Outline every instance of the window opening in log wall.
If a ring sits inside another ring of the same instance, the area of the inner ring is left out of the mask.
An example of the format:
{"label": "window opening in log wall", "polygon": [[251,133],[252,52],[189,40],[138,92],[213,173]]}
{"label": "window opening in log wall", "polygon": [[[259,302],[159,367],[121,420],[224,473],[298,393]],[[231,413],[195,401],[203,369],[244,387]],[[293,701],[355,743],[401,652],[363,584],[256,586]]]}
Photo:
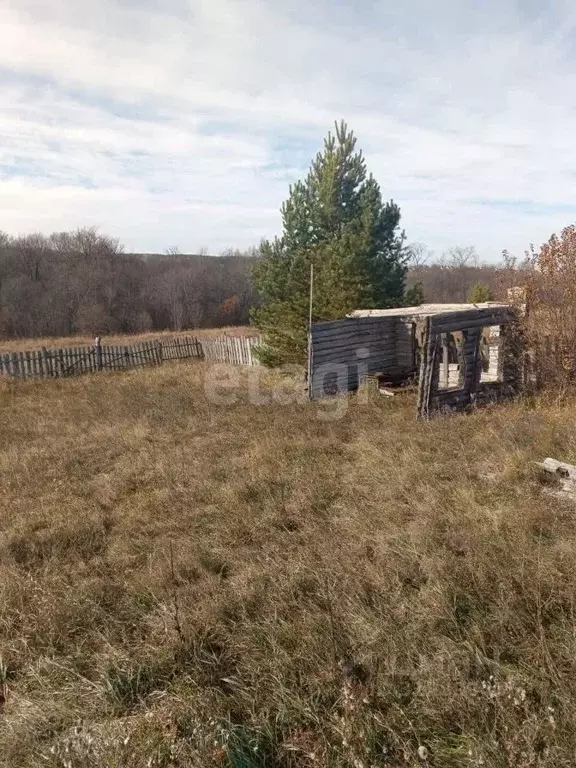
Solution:
{"label": "window opening in log wall", "polygon": [[461,363],[462,333],[458,331],[454,333],[449,332],[441,334],[438,386],[439,390],[461,389],[460,375]]}
{"label": "window opening in log wall", "polygon": [[483,328],[480,344],[481,368],[481,372],[480,383],[497,383],[503,381],[502,368],[502,359],[503,335],[501,326],[492,326]]}

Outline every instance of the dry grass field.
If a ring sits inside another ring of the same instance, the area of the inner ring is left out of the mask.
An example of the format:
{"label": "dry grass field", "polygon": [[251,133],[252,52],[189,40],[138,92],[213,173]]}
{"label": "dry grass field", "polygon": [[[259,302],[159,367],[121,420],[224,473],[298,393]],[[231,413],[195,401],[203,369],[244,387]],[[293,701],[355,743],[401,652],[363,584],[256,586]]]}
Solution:
{"label": "dry grass field", "polygon": [[[159,339],[169,339],[174,337],[193,336],[200,338],[211,338],[224,335],[237,336],[254,336],[258,333],[255,329],[247,326],[231,326],[219,328],[185,330],[178,332],[169,331],[134,334],[102,335],[102,345],[131,345],[141,342]],[[93,344],[94,338],[88,335],[53,338],[0,339],[0,354],[11,352],[22,352],[40,350],[43,346],[47,349],[56,349],[72,347],[80,347]]]}
{"label": "dry grass field", "polygon": [[575,402],[523,402],[424,423],[414,422],[411,398],[350,398],[348,411],[340,420],[326,420],[321,405],[279,402],[288,398],[284,381],[268,373],[260,394],[275,395],[273,404],[250,404],[246,380],[234,404],[209,402],[203,385],[211,367],[200,363],[44,382],[0,382],[0,692],[0,765],[10,767],[128,768],[230,766],[234,768],[461,766],[572,768],[576,761],[576,506],[543,480],[533,462],[549,456],[576,461]]}

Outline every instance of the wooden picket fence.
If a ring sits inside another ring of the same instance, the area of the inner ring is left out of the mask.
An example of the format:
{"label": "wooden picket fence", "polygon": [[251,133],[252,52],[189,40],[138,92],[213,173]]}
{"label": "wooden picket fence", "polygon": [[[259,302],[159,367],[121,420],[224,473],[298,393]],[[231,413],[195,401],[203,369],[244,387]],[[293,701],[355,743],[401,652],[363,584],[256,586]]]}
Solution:
{"label": "wooden picket fence", "polygon": [[179,360],[195,358],[203,359],[204,355],[201,343],[196,337],[175,337],[177,338],[164,339],[154,342],[160,345],[163,360]]}
{"label": "wooden picket fence", "polygon": [[258,365],[252,351],[253,347],[260,343],[260,337],[236,337],[224,336],[208,340],[200,340],[195,337],[180,337],[143,342],[126,346],[115,346],[96,343],[92,346],[63,348],[0,354],[0,376],[22,379],[59,378],[102,371],[124,370],[141,366],[160,365],[165,361],[195,359],[239,365]]}
{"label": "wooden picket fence", "polygon": [[253,347],[258,346],[261,342],[261,337],[238,337],[224,336],[209,340],[203,340],[201,342],[204,354],[204,359],[208,361],[242,365],[257,365],[258,362],[253,354]]}

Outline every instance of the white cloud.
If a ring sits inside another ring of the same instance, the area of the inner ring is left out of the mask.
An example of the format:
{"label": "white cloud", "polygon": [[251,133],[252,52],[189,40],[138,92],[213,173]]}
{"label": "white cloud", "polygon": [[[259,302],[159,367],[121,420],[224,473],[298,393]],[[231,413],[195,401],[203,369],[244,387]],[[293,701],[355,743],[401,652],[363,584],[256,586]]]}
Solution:
{"label": "white cloud", "polygon": [[576,218],[569,206],[574,196],[576,111],[571,98],[576,81],[574,36],[569,5],[559,0],[549,5],[510,0],[474,4],[443,0],[435,4],[412,0],[402,6],[363,0],[349,6],[300,0],[170,0],[166,2],[119,0],[5,0],[0,12],[0,135],[0,227],[12,232],[70,228],[93,223],[121,239],[129,249],[160,250],[176,242],[182,250],[250,245],[280,229],[279,207],[290,182],[301,176],[333,120],[344,116],[356,133],[385,196],[393,196],[401,206],[408,236],[440,250],[455,243],[475,243],[485,258],[496,258],[503,247],[518,252]]}

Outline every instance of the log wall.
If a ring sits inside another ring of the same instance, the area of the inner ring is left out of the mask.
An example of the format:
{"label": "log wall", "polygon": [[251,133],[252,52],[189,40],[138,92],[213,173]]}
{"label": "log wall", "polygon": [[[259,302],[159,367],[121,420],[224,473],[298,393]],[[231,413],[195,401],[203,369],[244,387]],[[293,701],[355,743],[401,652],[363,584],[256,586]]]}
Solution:
{"label": "log wall", "polygon": [[408,375],[414,371],[414,354],[413,325],[404,317],[360,317],[317,323],[312,326],[311,335],[309,367],[309,395],[312,400],[329,395],[340,394],[357,389],[365,375],[386,374],[394,377]]}

